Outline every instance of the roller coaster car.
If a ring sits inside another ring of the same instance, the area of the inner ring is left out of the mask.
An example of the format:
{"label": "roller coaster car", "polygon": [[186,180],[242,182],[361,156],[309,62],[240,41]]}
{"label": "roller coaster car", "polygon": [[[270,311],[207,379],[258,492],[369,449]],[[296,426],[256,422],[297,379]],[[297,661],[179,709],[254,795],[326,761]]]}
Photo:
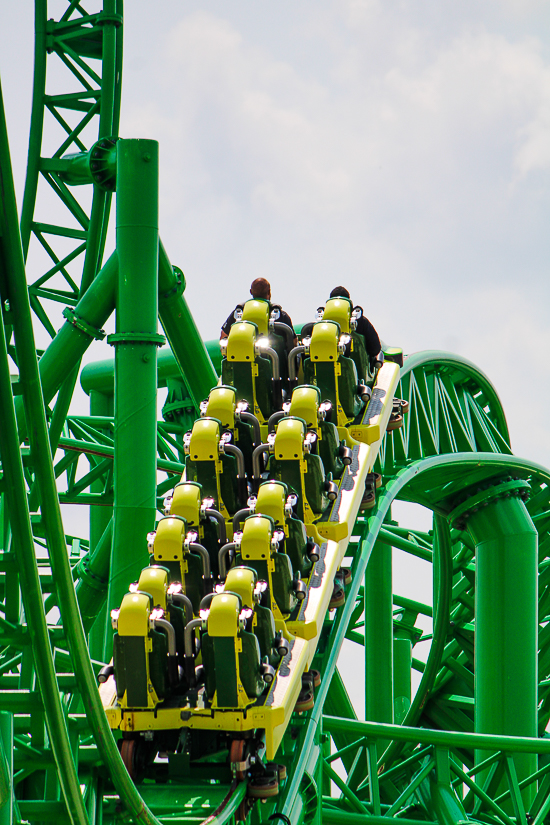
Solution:
{"label": "roller coaster car", "polygon": [[248,495],[243,452],[231,441],[232,435],[228,432],[221,432],[222,426],[218,419],[205,417],[195,421],[192,431],[184,436],[184,447],[186,454],[186,480],[196,481],[201,484],[203,495],[212,498],[216,509],[227,519],[246,504]]}
{"label": "roller coaster car", "polygon": [[303,419],[309,431],[313,431],[318,436],[312,450],[321,457],[326,474],[331,474],[333,478],[339,479],[343,473],[344,467],[350,464],[352,459],[352,451],[346,444],[345,440],[341,440],[336,426],[325,418],[331,414],[332,408],[330,401],[321,403],[321,392],[318,386],[310,385],[300,385],[293,390],[291,401],[283,404],[283,412],[274,414],[270,421],[287,415]]}
{"label": "roller coaster car", "polygon": [[293,360],[300,351],[304,356],[304,383],[319,386],[323,400],[329,400],[336,415],[336,423],[338,427],[345,427],[358,416],[364,404],[370,396],[370,390],[363,381],[359,381],[355,362],[344,354],[351,341],[350,334],[340,334],[340,325],[335,321],[318,321],[313,327],[311,337],[303,339],[303,344],[294,350],[295,355],[289,356],[289,368],[293,378],[296,374],[296,367]]}
{"label": "roller coaster car", "polygon": [[242,320],[256,323],[260,335],[268,336],[270,344],[279,357],[281,379],[283,386],[288,377],[287,366],[287,357],[294,344],[294,331],[287,325],[279,321],[281,308],[276,305],[272,305],[264,299],[252,298],[245,302],[242,307]]}
{"label": "roller coaster car", "polygon": [[179,683],[176,632],[161,608],[154,608],[152,594],[136,591],[125,594],[120,608],[111,612],[112,627],[116,630],[114,637],[113,661],[118,703],[122,709],[132,708],[153,709],[176,689]]}
{"label": "roller coaster car", "polygon": [[213,579],[211,569],[211,558],[206,548],[197,541],[198,535],[194,530],[188,531],[186,521],[180,516],[165,516],[158,522],[157,529],[148,535],[149,548],[155,563],[168,569],[170,583],[181,583],[183,594],[190,600],[194,613],[198,612],[201,600],[213,590]]}
{"label": "roller coaster car", "polygon": [[248,401],[237,401],[237,392],[235,387],[221,385],[212,389],[207,400],[201,403],[201,416],[217,419],[225,430],[231,432],[233,442],[243,453],[245,465],[245,473],[252,478],[252,450],[261,443],[261,435],[260,424],[257,417],[248,411]]}
{"label": "roller coaster car", "polygon": [[222,592],[214,596],[209,607],[201,611],[204,631],[201,637],[201,645],[205,679],[206,693],[213,709],[225,708],[229,709],[245,708],[256,701],[267,687],[263,673],[269,674],[268,681],[273,681],[273,668],[266,663],[262,663],[259,641],[255,634],[246,629],[254,612],[252,608],[243,608],[241,596],[232,592]]}
{"label": "roller coaster car", "polygon": [[[257,571],[251,567],[239,566],[231,569],[228,573],[223,588],[224,592],[231,592],[236,594],[240,597],[243,608],[251,611],[245,629],[255,635],[258,641],[262,663],[266,662],[275,669],[278,665],[280,660],[288,651],[288,643],[281,631],[277,631],[273,613],[268,605],[268,587],[267,582],[258,579]],[[264,669],[264,676],[268,669]]]}
{"label": "roller coaster car", "polygon": [[160,565],[151,565],[142,570],[138,582],[130,587],[130,591],[145,593],[151,596],[155,608],[163,611],[164,617],[173,627],[175,634],[179,665],[184,666],[184,628],[193,618],[193,608],[191,600],[183,593],[181,582],[170,582],[170,572],[168,568]]}
{"label": "roller coaster car", "polygon": [[284,631],[284,620],[293,612],[299,601],[304,599],[307,591],[306,586],[300,577],[302,572],[293,569],[289,556],[284,552],[285,536],[284,531],[276,529],[274,521],[270,516],[258,514],[248,517],[245,521],[242,533],[235,534],[233,543],[220,552],[226,556],[233,550],[235,554],[235,566],[246,565],[255,570],[259,578],[267,583],[268,604],[275,618],[277,630]]}
{"label": "roller coaster car", "polygon": [[370,360],[366,350],[364,337],[355,331],[357,322],[363,312],[361,307],[353,307],[351,300],[344,297],[340,297],[327,300],[322,317],[322,321],[334,321],[339,324],[341,333],[350,337],[350,341],[347,345],[345,354],[354,361],[359,379],[367,382],[372,380],[374,376],[369,372]]}
{"label": "roller coaster car", "polygon": [[225,520],[219,511],[214,508],[214,499],[202,497],[202,487],[199,483],[190,481],[183,481],[176,484],[172,494],[164,499],[164,511],[166,516],[178,516],[184,519],[189,529],[197,533],[199,543],[207,549],[210,556],[211,570],[217,575],[217,561],[220,548],[226,544],[227,538]]}
{"label": "roller coaster car", "polygon": [[284,549],[291,561],[294,570],[300,570],[303,576],[308,576],[313,564],[319,559],[319,548],[313,537],[308,537],[304,523],[294,516],[298,499],[295,494],[289,494],[289,490],[286,484],[280,481],[271,480],[260,484],[257,496],[252,496],[249,500],[248,507],[237,513],[233,520],[234,533],[240,531],[240,526],[244,519],[256,513],[272,517],[277,530],[285,532]]}
{"label": "roller coaster car", "polygon": [[260,335],[256,324],[249,321],[243,321],[232,325],[228,338],[220,341],[222,352],[222,368],[221,375],[223,384],[235,387],[239,399],[247,401],[253,414],[257,417],[261,424],[266,424],[271,414],[281,408],[282,400],[279,356],[270,344],[270,338]]}
{"label": "roller coaster car", "polygon": [[319,455],[313,451],[317,438],[316,432],[308,431],[303,419],[289,416],[283,418],[277,423],[275,433],[268,434],[268,442],[254,451],[255,475],[255,482],[258,486],[261,479],[260,468],[261,454],[268,453],[267,478],[283,481],[298,496],[297,507],[297,516],[306,524],[312,524],[316,515],[323,513],[330,501],[336,497],[338,488],[329,475],[326,479],[323,463]]}

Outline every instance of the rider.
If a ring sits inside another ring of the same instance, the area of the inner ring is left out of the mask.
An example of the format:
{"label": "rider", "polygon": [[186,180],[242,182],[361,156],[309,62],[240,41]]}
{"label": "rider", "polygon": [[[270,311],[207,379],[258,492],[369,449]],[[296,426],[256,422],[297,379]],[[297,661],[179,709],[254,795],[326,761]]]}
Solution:
{"label": "rider", "polygon": [[[380,353],[381,347],[380,340],[377,332],[369,320],[362,314],[357,320],[355,332],[360,334],[364,337],[366,351],[371,359]],[[330,292],[330,298],[336,298],[343,297],[351,300],[349,291],[344,286],[337,286]]]}
{"label": "rider", "polygon": [[[250,292],[253,298],[263,299],[270,302],[271,300],[271,289],[270,284],[265,278],[257,278],[251,283]],[[222,326],[221,330],[220,339],[227,338],[231,327],[236,321],[235,315],[237,310],[243,307],[238,304],[234,311],[228,317]],[[293,325],[290,316],[280,308],[280,314],[278,318],[278,322],[283,323],[290,327],[294,334]],[[298,342],[295,336],[294,341],[294,346]]]}

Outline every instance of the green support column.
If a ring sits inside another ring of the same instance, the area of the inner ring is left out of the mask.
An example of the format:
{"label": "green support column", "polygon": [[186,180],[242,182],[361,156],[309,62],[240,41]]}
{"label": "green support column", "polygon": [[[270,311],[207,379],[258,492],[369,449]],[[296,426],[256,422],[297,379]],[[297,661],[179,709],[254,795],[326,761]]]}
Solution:
{"label": "green support column", "polygon": [[0,758],[1,762],[0,769],[0,825],[12,825],[13,821],[13,714],[9,712],[0,712]]}
{"label": "green support column", "polygon": [[[476,583],[475,604],[476,614],[475,653],[475,732],[531,737],[537,737],[537,560],[537,532],[522,501],[518,498],[494,499],[470,515],[467,525],[476,545]],[[537,769],[537,757],[533,753],[514,756],[518,778],[520,782]],[[526,802],[532,798],[533,789],[524,793]],[[488,757],[485,751],[479,758]]]}
{"label": "green support column", "polygon": [[393,630],[392,547],[376,541],[365,572],[365,719],[370,721],[393,723]]}
{"label": "green support column", "polygon": [[119,267],[116,319],[116,333],[108,339],[115,347],[115,406],[114,523],[108,603],[108,610],[118,606],[130,583],[138,577],[141,570],[148,562],[146,535],[154,527],[156,502],[157,347],[164,339],[157,332],[158,300],[158,142],[149,140],[120,140],[117,145],[117,187],[116,232]]}
{"label": "green support column", "polygon": [[411,685],[412,655],[412,635],[405,627],[396,627],[394,635],[393,650],[394,702],[394,717],[397,724],[402,723],[410,707],[412,694]]}

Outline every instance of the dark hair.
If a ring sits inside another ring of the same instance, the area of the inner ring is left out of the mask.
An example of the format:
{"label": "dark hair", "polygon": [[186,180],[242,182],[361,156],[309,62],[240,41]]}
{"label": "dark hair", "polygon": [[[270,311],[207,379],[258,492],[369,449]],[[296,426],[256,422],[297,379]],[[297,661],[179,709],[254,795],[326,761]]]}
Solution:
{"label": "dark hair", "polygon": [[251,295],[255,298],[262,298],[266,300],[269,298],[271,291],[270,283],[266,279],[262,278],[258,278],[253,281],[251,285],[250,290]]}
{"label": "dark hair", "polygon": [[337,286],[332,290],[330,294],[330,298],[343,297],[350,299],[350,295],[349,291],[342,286]]}

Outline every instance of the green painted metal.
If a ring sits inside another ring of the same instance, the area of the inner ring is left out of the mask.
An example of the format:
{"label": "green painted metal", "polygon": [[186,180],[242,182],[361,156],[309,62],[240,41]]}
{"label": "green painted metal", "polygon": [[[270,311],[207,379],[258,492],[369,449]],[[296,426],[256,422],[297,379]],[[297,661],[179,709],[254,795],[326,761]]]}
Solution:
{"label": "green painted metal", "polygon": [[[0,279],[3,336],[0,343],[0,819],[5,823],[58,821],[116,823],[125,815],[142,822],[233,823],[246,792],[246,783],[184,779],[135,787],[128,777],[101,706],[94,675],[110,656],[107,598],[113,607],[146,560],[145,534],[183,467],[182,439],[219,372],[218,342],[203,343],[184,297],[185,280],[158,240],[155,142],[104,140],[117,134],[121,60],[121,5],[110,0],[91,12],[71,0],[58,20],[50,20],[45,0],[37,0],[35,76],[28,170],[19,243],[5,129],[1,134]],[[289,772],[278,796],[246,814],[249,823],[290,820],[291,825],[352,822],[484,822],[490,825],[542,825],[550,811],[550,747],[543,735],[550,718],[550,474],[543,468],[512,456],[504,413],[492,384],[472,363],[448,353],[426,352],[406,358],[397,394],[411,405],[403,427],[384,437],[377,466],[383,481],[374,510],[359,517],[348,550],[353,578],[345,605],[327,617],[314,665],[323,674],[314,709],[293,717],[277,756]],[[433,604],[392,591],[391,547],[432,564]],[[365,662],[367,721],[359,720],[337,666],[344,639]],[[434,512],[433,530],[424,533],[390,521],[391,505],[399,499],[418,503]],[[115,357],[80,370],[80,360],[116,308]],[[69,218],[60,226],[47,225],[34,210],[39,183],[47,183]],[[90,538],[64,535],[59,503],[90,507]],[[117,147],[117,248],[101,267]],[[46,93],[46,62],[61,59],[80,91]],[[78,373],[90,399],[90,416],[69,415],[69,405]],[[53,339],[38,363],[33,341],[31,309]],[[44,114],[55,119],[65,133],[51,151],[42,147]],[[413,655],[422,633],[417,617],[433,616],[434,632],[422,637],[430,652],[425,663]],[[34,271],[31,240],[41,244],[53,262],[46,273]],[[156,422],[156,386],[169,388],[162,421]],[[170,346],[156,354],[159,319]],[[97,132],[86,146],[82,138],[85,124],[97,123]],[[419,688],[411,692],[411,667],[421,673]],[[94,188],[90,209],[76,198]],[[57,238],[72,251],[56,252]],[[68,305],[62,317],[55,309],[60,301]],[[4,791],[12,776],[13,799]],[[22,250],[27,254],[27,290]]]}
{"label": "green painted metal", "polygon": [[392,723],[394,719],[393,672],[393,650],[392,553],[391,548],[387,545],[377,542],[373,549],[369,564],[366,569],[364,594],[365,606],[365,718],[371,721]]}
{"label": "green painted metal", "polygon": [[[468,518],[468,528],[475,542],[476,560],[476,624],[475,645],[476,669],[475,692],[475,731],[537,737],[537,642],[538,608],[537,590],[538,534],[520,498],[490,500]],[[519,781],[533,773],[537,767],[536,755],[514,759]],[[524,801],[529,803],[535,794],[531,793]]]}
{"label": "green painted metal", "polygon": [[108,610],[118,607],[130,581],[137,579],[141,570],[148,562],[146,536],[154,526],[156,503],[156,396],[157,373],[156,356],[160,337],[157,333],[158,257],[158,142],[147,140],[120,140],[117,147],[117,232],[118,274],[116,332],[109,340],[115,345],[115,403],[114,518],[108,601]]}

